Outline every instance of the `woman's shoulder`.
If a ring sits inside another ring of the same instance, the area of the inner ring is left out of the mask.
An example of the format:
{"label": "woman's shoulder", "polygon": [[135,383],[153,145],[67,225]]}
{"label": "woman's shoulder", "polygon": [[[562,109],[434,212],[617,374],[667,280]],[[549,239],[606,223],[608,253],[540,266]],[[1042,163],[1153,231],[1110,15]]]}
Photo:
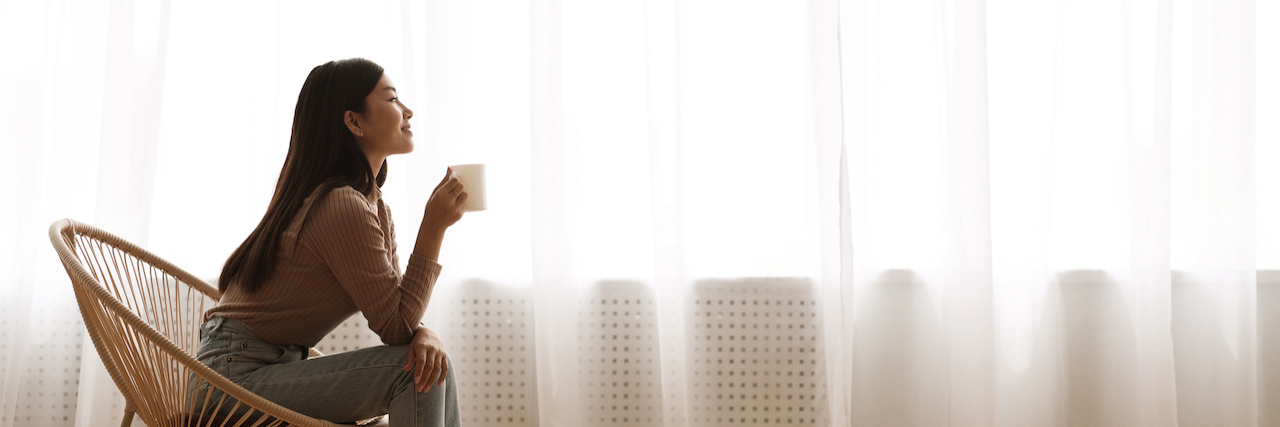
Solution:
{"label": "woman's shoulder", "polygon": [[318,188],[311,197],[315,199],[312,203],[303,203],[310,205],[311,215],[321,215],[358,218],[371,213],[376,216],[376,200],[347,185],[341,185],[331,189]]}
{"label": "woman's shoulder", "polygon": [[312,247],[323,245],[332,240],[334,236],[350,236],[352,231],[380,228],[377,204],[359,191],[347,185],[321,185],[316,188],[304,200],[293,220],[282,234],[282,249],[297,247]]}
{"label": "woman's shoulder", "polygon": [[357,200],[367,202],[371,199],[350,185],[336,185],[326,191],[325,186],[318,187],[313,195],[318,197],[322,200]]}
{"label": "woman's shoulder", "polygon": [[303,202],[286,233],[296,236],[302,234],[303,230],[316,228],[315,224],[324,229],[349,226],[364,223],[372,219],[376,221],[377,213],[376,203],[372,202],[362,193],[347,185],[321,185],[316,188]]}

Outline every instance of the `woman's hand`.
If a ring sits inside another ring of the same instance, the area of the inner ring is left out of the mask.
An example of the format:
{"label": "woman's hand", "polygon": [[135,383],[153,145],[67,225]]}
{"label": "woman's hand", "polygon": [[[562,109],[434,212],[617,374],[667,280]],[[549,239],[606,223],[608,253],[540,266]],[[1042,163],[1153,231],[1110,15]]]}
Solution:
{"label": "woman's hand", "polygon": [[463,206],[469,195],[465,192],[462,184],[453,174],[451,168],[448,169],[444,178],[433,191],[426,205],[423,220],[423,226],[429,226],[440,232],[457,222],[463,215]]}
{"label": "woman's hand", "polygon": [[432,331],[424,326],[419,325],[409,346],[407,361],[404,371],[413,371],[414,377],[415,389],[420,392],[427,390],[433,385],[431,380],[436,379],[434,385],[443,386],[449,369],[447,357],[439,337]]}
{"label": "woman's hand", "polygon": [[453,174],[450,167],[443,179],[434,190],[426,205],[415,245],[414,254],[438,261],[445,230],[459,220],[463,213],[463,206],[468,196],[459,180]]}

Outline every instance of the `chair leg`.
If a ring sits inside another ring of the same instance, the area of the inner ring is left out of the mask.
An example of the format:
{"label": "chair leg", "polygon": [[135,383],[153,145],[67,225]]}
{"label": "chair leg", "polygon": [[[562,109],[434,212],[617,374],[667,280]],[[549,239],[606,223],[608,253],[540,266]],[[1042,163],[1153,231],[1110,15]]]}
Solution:
{"label": "chair leg", "polygon": [[122,422],[121,427],[130,427],[135,413],[133,410],[126,410]]}

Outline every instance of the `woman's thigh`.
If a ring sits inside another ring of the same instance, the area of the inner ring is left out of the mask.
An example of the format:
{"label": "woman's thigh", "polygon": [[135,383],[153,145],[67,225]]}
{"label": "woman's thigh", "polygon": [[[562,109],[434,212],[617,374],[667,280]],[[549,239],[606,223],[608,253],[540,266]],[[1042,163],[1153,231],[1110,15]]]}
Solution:
{"label": "woman's thigh", "polygon": [[380,346],[287,363],[265,365],[234,381],[252,392],[285,407],[306,415],[336,422],[350,422],[388,413],[391,400],[401,392],[413,392],[411,373],[403,371],[408,350],[408,346]]}

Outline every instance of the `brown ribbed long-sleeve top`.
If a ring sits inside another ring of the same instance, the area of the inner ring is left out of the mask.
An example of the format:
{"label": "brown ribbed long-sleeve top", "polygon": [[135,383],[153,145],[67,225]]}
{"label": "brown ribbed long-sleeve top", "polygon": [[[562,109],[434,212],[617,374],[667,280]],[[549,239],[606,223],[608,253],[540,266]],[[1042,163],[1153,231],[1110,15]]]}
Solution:
{"label": "brown ribbed long-sleeve top", "polygon": [[275,271],[257,292],[248,294],[233,282],[216,306],[205,313],[204,318],[223,317],[238,319],[263,339],[281,345],[295,344],[311,347],[355,312],[363,312],[369,326],[388,345],[403,345],[410,341],[424,313],[441,266],[429,258],[411,255],[404,273],[400,272],[395,240],[394,223],[378,189],[366,196],[347,185],[322,194],[317,190],[307,198],[287,229],[282,234]]}

